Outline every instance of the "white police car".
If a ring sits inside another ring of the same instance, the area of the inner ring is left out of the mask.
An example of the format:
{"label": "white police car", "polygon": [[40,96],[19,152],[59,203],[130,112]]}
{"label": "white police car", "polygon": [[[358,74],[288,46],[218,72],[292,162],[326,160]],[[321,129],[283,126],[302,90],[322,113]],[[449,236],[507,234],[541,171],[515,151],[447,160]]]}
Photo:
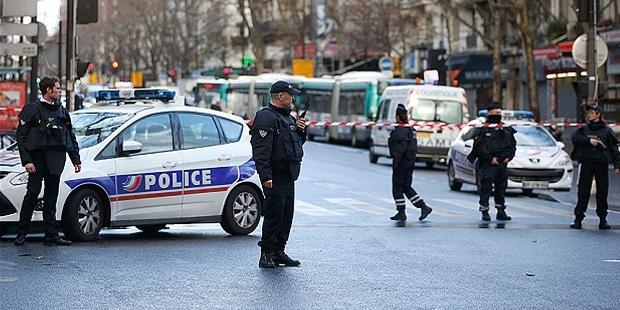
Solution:
{"label": "white police car", "polygon": [[[64,234],[71,240],[87,241],[96,239],[102,227],[135,226],[143,231],[154,232],[164,228],[166,224],[189,223],[219,223],[227,233],[238,235],[249,234],[257,228],[260,218],[263,196],[251,151],[249,129],[242,118],[210,110],[183,106],[183,99],[171,91],[162,89],[137,89],[133,90],[99,90],[96,95],[98,103],[91,108],[71,113],[74,130],[81,148],[82,172],[75,174],[69,159],[62,175],[57,207],[57,217],[61,222]],[[17,149],[14,145],[0,154],[0,226],[4,229],[19,222],[18,212],[25,194],[28,175],[21,165]],[[36,211],[32,221],[42,221],[42,213]]]}
{"label": "white police car", "polygon": [[[508,188],[521,189],[524,194],[531,194],[534,189],[552,189],[562,191],[569,191],[572,183],[573,165],[571,159],[563,149],[564,145],[561,141],[557,143],[549,132],[534,122],[528,120],[507,118],[503,120],[507,125],[514,126],[517,132],[515,136],[517,143],[515,158],[508,165]],[[482,117],[470,122],[461,131],[451,146],[448,155],[448,181],[450,189],[457,191],[461,189],[463,183],[478,184],[478,176],[477,165],[470,163],[467,157],[471,151],[473,144],[473,140],[464,141],[462,137],[468,131],[475,126],[480,126],[485,122]]]}

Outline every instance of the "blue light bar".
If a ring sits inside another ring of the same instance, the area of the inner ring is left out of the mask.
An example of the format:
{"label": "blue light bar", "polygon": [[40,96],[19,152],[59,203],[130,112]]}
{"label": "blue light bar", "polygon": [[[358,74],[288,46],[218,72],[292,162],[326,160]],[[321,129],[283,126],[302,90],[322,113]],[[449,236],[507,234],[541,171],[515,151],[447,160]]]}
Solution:
{"label": "blue light bar", "polygon": [[[502,116],[504,119],[511,120],[534,120],[534,115],[532,111],[520,110],[503,110],[502,112]],[[478,117],[486,117],[488,111],[487,109],[483,109],[478,111]]]}
{"label": "blue light bar", "polygon": [[104,90],[100,90],[95,92],[94,96],[97,101],[108,101],[131,100],[155,100],[168,101],[173,100],[175,96],[175,92],[171,90],[165,89],[108,89]]}

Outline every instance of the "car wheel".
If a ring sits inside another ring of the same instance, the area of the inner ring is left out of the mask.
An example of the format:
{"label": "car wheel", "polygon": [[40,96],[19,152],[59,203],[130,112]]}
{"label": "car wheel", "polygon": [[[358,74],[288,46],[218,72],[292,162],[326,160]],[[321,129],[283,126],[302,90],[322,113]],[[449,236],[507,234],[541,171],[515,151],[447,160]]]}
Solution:
{"label": "car wheel", "polygon": [[0,237],[1,237],[6,234],[7,234],[9,229],[8,230],[8,226],[2,225],[0,225]]}
{"label": "car wheel", "polygon": [[533,192],[533,189],[522,189],[522,191],[523,195],[528,196],[532,196]]}
{"label": "car wheel", "polygon": [[249,186],[245,185],[241,185],[233,190],[229,195],[226,200],[222,216],[221,223],[222,228],[228,233],[232,235],[246,235],[254,231],[259,224],[262,206],[262,200],[256,190]]}
{"label": "car wheel", "polygon": [[83,189],[76,193],[63,211],[62,220],[62,226],[65,236],[69,239],[75,241],[91,241],[96,240],[103,224],[103,209],[105,206],[102,199],[98,193],[91,189]]}
{"label": "car wheel", "polygon": [[376,164],[378,162],[379,156],[375,154],[372,150],[369,150],[369,159],[370,163]]}
{"label": "car wheel", "polygon": [[165,224],[157,224],[153,225],[142,225],[134,226],[138,229],[147,234],[154,234],[163,229],[167,227],[166,226]]}
{"label": "car wheel", "polygon": [[450,162],[448,166],[448,171],[447,171],[450,190],[455,191],[460,191],[462,187],[463,183],[456,180],[455,175],[455,170],[452,162]]}

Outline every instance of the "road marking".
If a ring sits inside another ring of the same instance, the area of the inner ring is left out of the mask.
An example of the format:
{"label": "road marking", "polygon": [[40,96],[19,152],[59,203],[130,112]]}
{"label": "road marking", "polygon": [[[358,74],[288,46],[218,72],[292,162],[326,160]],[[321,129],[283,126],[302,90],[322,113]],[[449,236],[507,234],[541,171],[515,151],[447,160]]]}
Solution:
{"label": "road marking", "polygon": [[[447,217],[461,216],[465,214],[465,213],[452,210],[440,207],[434,205],[430,205],[430,206],[433,210],[432,214],[430,215],[437,215]],[[381,198],[375,198],[379,200],[390,203],[394,206],[394,202],[393,199]]]}
{"label": "road marking", "polygon": [[511,205],[512,206],[519,208],[530,210],[537,212],[566,217],[572,217],[574,216],[573,212],[572,212],[565,210],[559,209],[555,209],[550,207],[546,207],[539,205],[533,206],[535,205],[527,205],[523,203],[519,202],[515,202],[514,200],[509,200],[511,201],[507,201],[507,205],[510,210]]}
{"label": "road marking", "polygon": [[[459,199],[432,199],[432,200],[451,205],[457,207],[479,212],[479,207],[476,203],[472,203],[472,201],[467,201]],[[535,217],[540,217],[538,216],[514,211],[508,207],[507,212],[510,216],[515,217],[525,218],[530,217],[530,218]]]}
{"label": "road marking", "polygon": [[330,189],[336,190],[340,190],[344,189],[344,186],[332,183],[326,182],[314,182],[313,184],[318,186]]}
{"label": "road marking", "polygon": [[331,203],[358,211],[371,214],[391,214],[393,210],[389,210],[385,208],[375,207],[365,202],[360,201],[353,198],[324,198],[327,202]]}
{"label": "road marking", "polygon": [[603,260],[603,262],[614,263],[620,263],[620,259],[610,259],[606,260]]}
{"label": "road marking", "polygon": [[295,211],[308,215],[315,216],[343,216],[346,214],[339,212],[335,211],[310,203],[297,199],[295,201]]}

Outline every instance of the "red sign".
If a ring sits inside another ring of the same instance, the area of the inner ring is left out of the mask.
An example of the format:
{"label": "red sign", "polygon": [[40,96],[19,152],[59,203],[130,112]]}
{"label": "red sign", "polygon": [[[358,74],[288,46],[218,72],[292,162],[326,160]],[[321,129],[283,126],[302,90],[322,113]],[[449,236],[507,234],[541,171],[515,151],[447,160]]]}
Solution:
{"label": "red sign", "polygon": [[535,60],[551,59],[556,58],[560,56],[557,45],[551,45],[553,46],[548,46],[535,48],[533,52]]}
{"label": "red sign", "polygon": [[[316,53],[316,44],[312,43],[308,43],[304,44],[305,58],[307,59],[313,59]],[[300,43],[296,43],[294,48],[295,56],[295,58],[301,59],[304,56],[302,52],[302,46]]]}
{"label": "red sign", "polygon": [[26,104],[26,82],[0,82],[0,131],[9,132],[13,131],[17,128],[18,122],[18,115],[21,110]]}

